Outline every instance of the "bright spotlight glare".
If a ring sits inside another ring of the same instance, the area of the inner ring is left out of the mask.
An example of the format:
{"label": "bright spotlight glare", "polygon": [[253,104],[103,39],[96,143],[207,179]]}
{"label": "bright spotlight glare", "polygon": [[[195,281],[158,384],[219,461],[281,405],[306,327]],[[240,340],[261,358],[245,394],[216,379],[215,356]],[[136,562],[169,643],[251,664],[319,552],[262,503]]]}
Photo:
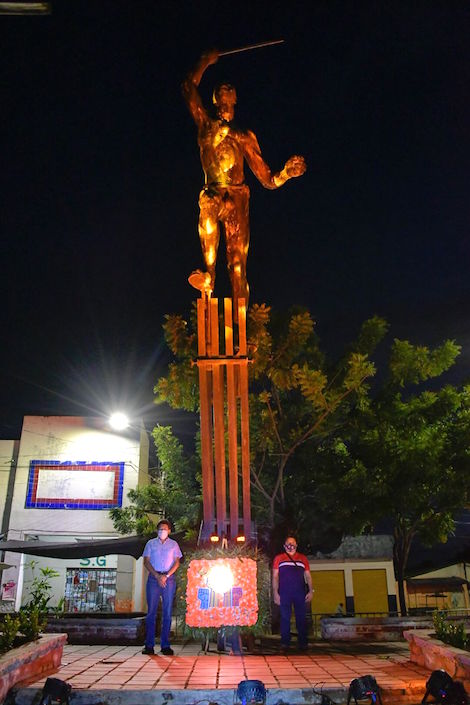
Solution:
{"label": "bright spotlight glare", "polygon": [[114,430],[120,431],[126,429],[129,425],[129,419],[124,413],[120,412],[115,412],[117,413],[112,414],[109,421],[111,426]]}
{"label": "bright spotlight glare", "polygon": [[208,584],[216,593],[223,594],[229,591],[233,587],[234,581],[232,572],[229,567],[222,565],[215,565],[210,570],[207,577]]}

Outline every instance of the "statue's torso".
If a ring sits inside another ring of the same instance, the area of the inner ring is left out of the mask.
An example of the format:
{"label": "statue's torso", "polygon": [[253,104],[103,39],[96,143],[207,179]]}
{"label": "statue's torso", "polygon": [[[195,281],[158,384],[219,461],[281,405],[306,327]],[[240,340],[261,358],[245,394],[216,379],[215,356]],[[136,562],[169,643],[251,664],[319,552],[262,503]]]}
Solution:
{"label": "statue's torso", "polygon": [[210,120],[199,130],[198,139],[202,165],[206,179],[206,184],[219,184],[227,186],[236,186],[244,184],[244,145],[245,133],[219,120]]}

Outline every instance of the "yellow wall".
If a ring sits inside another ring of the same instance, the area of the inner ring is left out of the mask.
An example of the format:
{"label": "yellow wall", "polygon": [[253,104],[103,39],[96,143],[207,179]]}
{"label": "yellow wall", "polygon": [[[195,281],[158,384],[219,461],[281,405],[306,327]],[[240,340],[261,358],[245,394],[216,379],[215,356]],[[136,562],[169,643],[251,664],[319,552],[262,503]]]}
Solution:
{"label": "yellow wall", "polygon": [[354,594],[354,606],[356,612],[388,612],[387,582],[386,577],[386,570],[372,569],[370,570],[353,570],[352,574]]}
{"label": "yellow wall", "polygon": [[322,614],[328,614],[335,613],[337,607],[340,602],[345,606],[345,595],[344,574],[343,570],[326,570],[324,571],[315,571],[311,572],[314,591],[311,607],[313,613]]}

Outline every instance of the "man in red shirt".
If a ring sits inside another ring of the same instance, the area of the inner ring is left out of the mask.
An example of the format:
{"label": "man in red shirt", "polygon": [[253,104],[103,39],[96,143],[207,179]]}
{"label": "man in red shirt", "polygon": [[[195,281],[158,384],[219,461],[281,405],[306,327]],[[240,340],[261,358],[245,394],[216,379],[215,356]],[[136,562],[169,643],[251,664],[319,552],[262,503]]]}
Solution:
{"label": "man in red shirt", "polygon": [[290,644],[290,622],[292,606],[294,608],[298,637],[299,650],[306,650],[308,646],[306,616],[306,607],[312,600],[313,590],[310,569],[307,557],[297,551],[297,540],[289,534],[284,541],[284,552],[277,555],[274,559],[272,580],[273,596],[275,604],[280,605],[281,635],[281,650],[287,651]]}

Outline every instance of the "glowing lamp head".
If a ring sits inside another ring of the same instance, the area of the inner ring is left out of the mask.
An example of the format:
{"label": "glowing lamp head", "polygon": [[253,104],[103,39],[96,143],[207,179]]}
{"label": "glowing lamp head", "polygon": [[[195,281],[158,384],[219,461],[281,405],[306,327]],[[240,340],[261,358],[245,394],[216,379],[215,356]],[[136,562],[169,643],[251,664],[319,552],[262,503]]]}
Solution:
{"label": "glowing lamp head", "polygon": [[117,412],[112,414],[109,420],[110,425],[114,430],[119,431],[125,430],[129,425],[129,420],[127,416],[121,412]]}
{"label": "glowing lamp head", "polygon": [[246,538],[243,534],[239,534],[236,538],[236,542],[239,543],[244,543],[246,542]]}
{"label": "glowing lamp head", "polygon": [[218,543],[220,539],[218,535],[219,534],[214,533],[212,535],[211,533],[210,539],[211,543]]}
{"label": "glowing lamp head", "polygon": [[232,572],[228,566],[220,564],[216,564],[210,569],[207,578],[208,586],[213,589],[216,593],[223,594],[231,590],[234,584],[234,580]]}

